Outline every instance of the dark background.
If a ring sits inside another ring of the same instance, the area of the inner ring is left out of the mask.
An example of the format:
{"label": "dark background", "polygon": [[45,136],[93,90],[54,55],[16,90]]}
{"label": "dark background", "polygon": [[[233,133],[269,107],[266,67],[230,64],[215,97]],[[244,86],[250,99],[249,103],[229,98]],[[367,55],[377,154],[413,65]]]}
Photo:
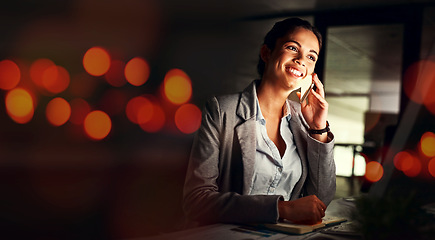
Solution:
{"label": "dark background", "polygon": [[[48,58],[67,69],[72,76],[85,73],[81,63],[83,55],[91,46],[103,46],[119,59],[125,61],[138,56],[145,58],[151,66],[151,76],[143,86],[135,87],[128,84],[118,89],[129,98],[143,94],[160,95],[160,87],[166,72],[173,68],[183,69],[191,77],[193,92],[190,102],[200,107],[210,95],[240,91],[256,77],[256,63],[263,36],[278,18],[297,16],[311,18],[320,28],[352,20],[371,23],[382,20],[370,15],[374,9],[380,9],[380,16],[392,8],[390,20],[410,22],[410,15],[402,16],[394,15],[406,9],[425,9],[432,6],[431,1],[314,1],[195,1],[152,1],[126,0],[122,1],[82,0],[56,1],[52,0],[30,1],[11,1],[0,8],[0,59],[12,59],[26,66],[38,58]],[[181,206],[182,187],[193,135],[180,133],[171,119],[174,107],[166,106],[167,120],[164,128],[156,133],[147,133],[127,120],[125,113],[112,116],[113,128],[108,137],[100,141],[92,141],[85,137],[80,127],[68,123],[59,127],[53,127],[45,120],[44,106],[53,96],[40,95],[33,119],[28,124],[17,124],[7,115],[3,101],[0,110],[0,237],[43,239],[113,239],[143,237],[180,229],[183,222]],[[416,103],[412,114],[419,116],[417,123],[411,121],[412,134],[406,136],[405,147],[414,147],[425,130],[435,132],[433,115]],[[84,97],[97,109],[112,108],[101,100],[106,92],[113,88],[100,77],[92,77],[96,87]],[[405,66],[421,58],[422,53],[417,55],[404,51]],[[406,117],[405,110],[410,101],[404,96],[401,102],[401,117]],[[68,90],[57,95],[69,100],[76,96]],[[7,92],[0,91],[2,100]],[[414,50],[421,51],[420,46],[414,46]]]}

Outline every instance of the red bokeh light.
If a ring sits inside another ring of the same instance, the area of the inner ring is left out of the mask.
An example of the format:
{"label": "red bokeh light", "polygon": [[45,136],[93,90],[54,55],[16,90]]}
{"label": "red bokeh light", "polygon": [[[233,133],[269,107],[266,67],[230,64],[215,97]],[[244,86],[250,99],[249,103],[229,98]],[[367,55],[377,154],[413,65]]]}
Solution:
{"label": "red bokeh light", "polygon": [[152,133],[157,132],[161,130],[165,124],[166,120],[166,116],[164,111],[163,110],[163,109],[157,101],[152,101],[152,116],[148,121],[139,124],[140,126],[144,131]]}
{"label": "red bokeh light", "polygon": [[182,132],[188,134],[195,132],[199,127],[201,123],[201,110],[196,106],[192,104],[184,104],[178,108],[175,114],[175,123],[178,129]]}
{"label": "red bokeh light", "polygon": [[44,72],[50,67],[55,65],[52,61],[48,59],[42,58],[43,59],[38,59],[33,62],[30,67],[30,75],[31,79],[35,84],[35,85],[39,87],[44,88],[43,84],[43,80],[42,80]]}
{"label": "red bokeh light", "polygon": [[58,66],[54,65],[49,67],[43,72],[42,79],[42,84],[45,89],[50,92],[55,94],[59,93],[63,91],[69,86],[70,80],[70,76],[68,72],[65,68]]}
{"label": "red bokeh light", "polygon": [[77,125],[80,125],[84,123],[84,120],[91,110],[91,108],[90,106],[85,100],[80,98],[77,98],[70,101],[71,111],[71,113],[70,122]]}
{"label": "red bokeh light", "polygon": [[430,104],[435,102],[435,94],[431,94],[430,90],[435,89],[435,62],[430,61],[426,60],[422,60],[413,64],[405,71],[403,84],[404,90],[407,96],[413,101],[420,104],[430,105]]}
{"label": "red bokeh light", "polygon": [[106,81],[111,85],[115,87],[121,87],[125,85],[127,81],[126,81],[124,73],[125,65],[122,61],[118,60],[113,60],[110,65],[110,67],[105,76]]}
{"label": "red bokeh light", "polygon": [[10,60],[4,60],[0,61],[0,89],[6,90],[10,90],[14,88],[18,85],[20,81],[21,75],[20,69],[16,63]]}

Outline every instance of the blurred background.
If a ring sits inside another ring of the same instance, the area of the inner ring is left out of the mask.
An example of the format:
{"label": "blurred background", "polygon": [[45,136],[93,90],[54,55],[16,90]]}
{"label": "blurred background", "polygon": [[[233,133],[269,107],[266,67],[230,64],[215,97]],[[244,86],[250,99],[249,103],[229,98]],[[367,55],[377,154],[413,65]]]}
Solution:
{"label": "blurred background", "polygon": [[257,77],[256,66],[263,37],[276,21],[289,17],[301,17],[315,24],[324,35],[324,44],[316,70],[325,86],[327,99],[330,105],[329,121],[336,138],[337,191],[336,198],[359,195],[370,190],[373,183],[378,183],[378,191],[383,192],[393,179],[410,189],[414,189],[429,202],[434,201],[435,163],[435,95],[431,93],[435,86],[435,5],[433,1],[389,0],[346,1],[342,0],[265,1],[131,0],[104,0],[30,1],[5,2],[0,9],[0,193],[0,224],[3,236],[39,239],[116,239],[143,237],[181,229],[183,221],[181,206],[182,188],[193,137],[200,124],[201,107],[210,96],[241,91]]}

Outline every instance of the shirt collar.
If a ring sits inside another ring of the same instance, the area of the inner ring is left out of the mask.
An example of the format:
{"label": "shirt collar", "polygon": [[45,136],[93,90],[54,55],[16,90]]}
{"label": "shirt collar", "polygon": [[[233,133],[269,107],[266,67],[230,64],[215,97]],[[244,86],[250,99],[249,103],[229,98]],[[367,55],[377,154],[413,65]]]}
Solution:
{"label": "shirt collar", "polygon": [[[289,101],[287,98],[285,104],[283,107],[283,118],[285,117],[288,122],[291,120],[291,114]],[[258,98],[256,98],[256,102],[257,110],[256,120],[258,121],[263,125],[267,124],[266,123],[266,121],[263,116],[261,111],[259,103]]]}

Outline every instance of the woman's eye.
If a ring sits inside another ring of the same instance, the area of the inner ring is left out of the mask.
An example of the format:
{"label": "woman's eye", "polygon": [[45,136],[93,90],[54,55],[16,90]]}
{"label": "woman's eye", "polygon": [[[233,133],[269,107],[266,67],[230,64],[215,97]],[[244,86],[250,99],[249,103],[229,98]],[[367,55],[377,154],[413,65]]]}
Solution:
{"label": "woman's eye", "polygon": [[313,61],[316,61],[316,58],[313,56],[308,56],[309,59]]}
{"label": "woman's eye", "polygon": [[293,46],[289,46],[286,48],[293,51],[297,51],[297,48]]}

